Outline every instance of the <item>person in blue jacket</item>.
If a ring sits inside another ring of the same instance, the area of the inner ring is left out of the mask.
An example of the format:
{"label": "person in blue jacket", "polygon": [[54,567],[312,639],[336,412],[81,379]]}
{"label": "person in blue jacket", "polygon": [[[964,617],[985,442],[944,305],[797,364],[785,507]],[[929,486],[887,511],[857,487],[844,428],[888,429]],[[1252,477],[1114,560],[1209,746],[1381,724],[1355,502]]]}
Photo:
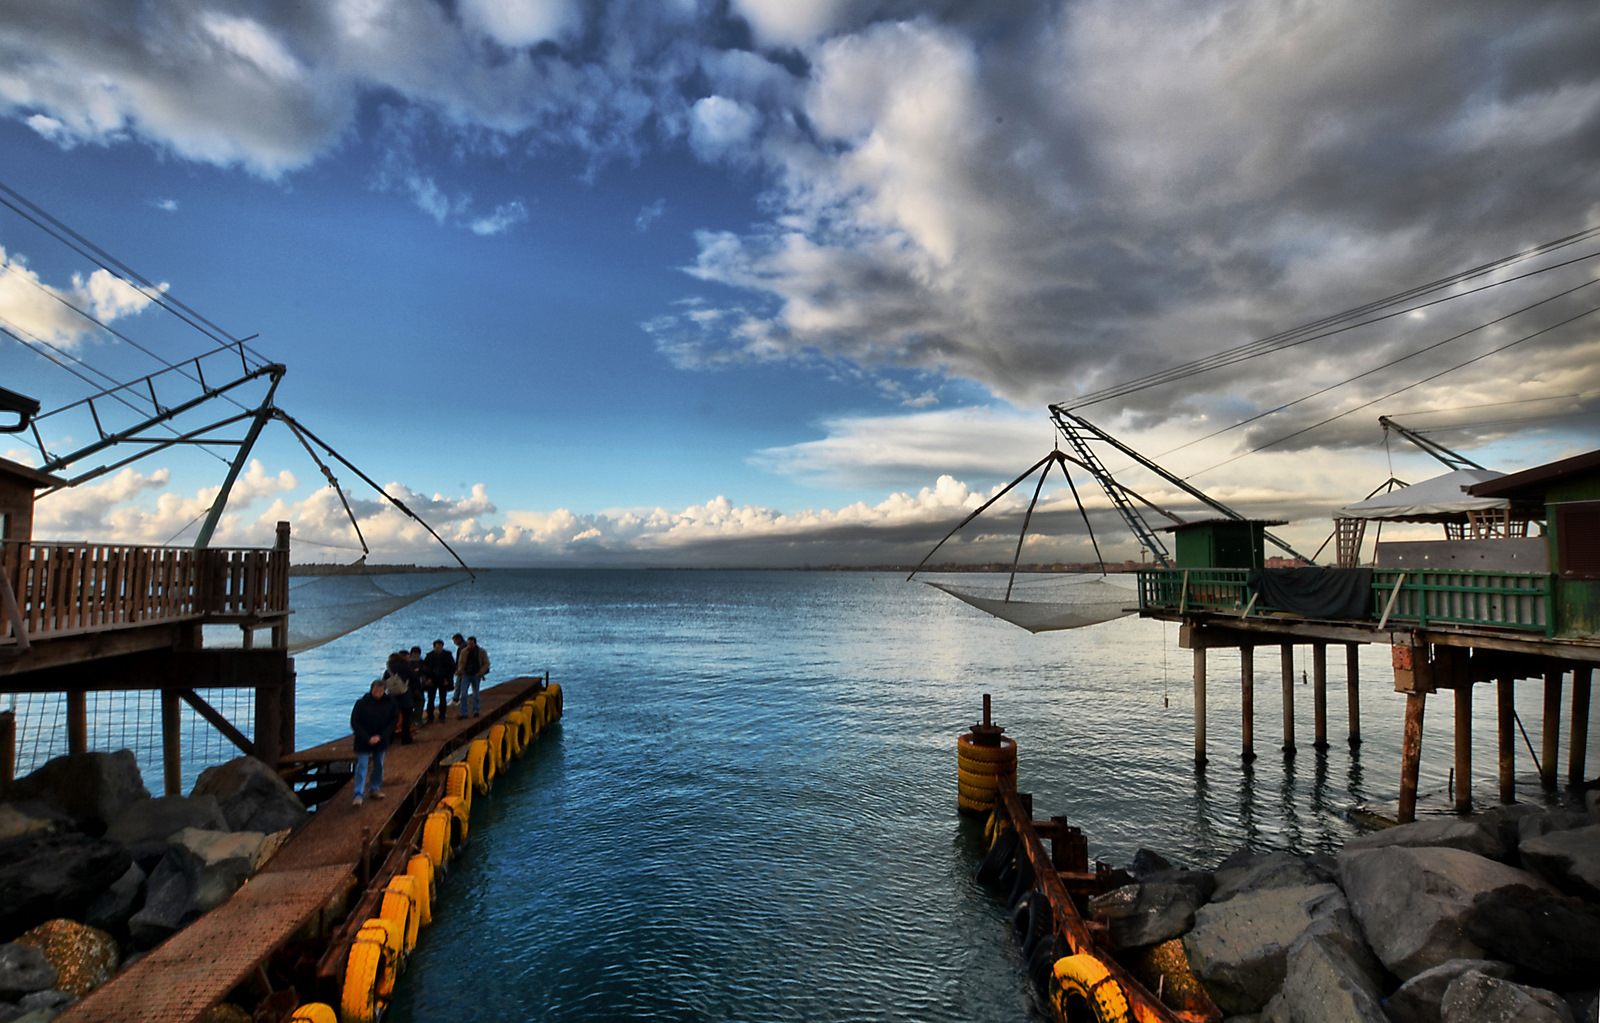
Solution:
{"label": "person in blue jacket", "polygon": [[381,788],[384,770],[384,756],[393,736],[399,716],[399,710],[394,699],[387,695],[385,680],[381,678],[371,682],[368,693],[355,703],[350,717],[356,758],[354,781],[354,806],[361,806],[366,795],[376,799],[384,798]]}

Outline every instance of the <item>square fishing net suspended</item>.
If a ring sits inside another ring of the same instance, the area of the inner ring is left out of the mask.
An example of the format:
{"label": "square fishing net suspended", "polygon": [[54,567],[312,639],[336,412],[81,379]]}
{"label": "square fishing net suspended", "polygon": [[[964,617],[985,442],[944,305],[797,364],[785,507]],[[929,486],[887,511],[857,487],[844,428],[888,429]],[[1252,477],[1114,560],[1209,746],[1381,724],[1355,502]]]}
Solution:
{"label": "square fishing net suspended", "polygon": [[438,582],[439,576],[427,576],[427,583],[419,585],[416,576],[385,575],[392,588],[379,587],[373,575],[360,573],[321,576],[301,577],[291,584],[290,605],[293,612],[289,619],[289,653],[296,654],[332,641],[428,596],[463,581],[463,576],[451,575]]}
{"label": "square fishing net suspended", "polygon": [[989,614],[1034,633],[1080,628],[1123,617],[1136,612],[1137,595],[1131,590],[1099,579],[1067,579],[1052,577],[1045,579],[1022,581],[1009,586],[1001,584],[956,584],[923,580],[926,584],[949,594]]}

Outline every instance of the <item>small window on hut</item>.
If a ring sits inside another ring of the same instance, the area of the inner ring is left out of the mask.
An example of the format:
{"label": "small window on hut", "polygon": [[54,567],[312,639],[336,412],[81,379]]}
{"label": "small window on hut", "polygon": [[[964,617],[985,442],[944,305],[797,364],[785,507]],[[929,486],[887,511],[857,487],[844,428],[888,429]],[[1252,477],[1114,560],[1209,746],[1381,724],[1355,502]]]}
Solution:
{"label": "small window on hut", "polygon": [[1563,578],[1584,579],[1600,579],[1600,502],[1574,502],[1554,506],[1557,538],[1558,572]]}

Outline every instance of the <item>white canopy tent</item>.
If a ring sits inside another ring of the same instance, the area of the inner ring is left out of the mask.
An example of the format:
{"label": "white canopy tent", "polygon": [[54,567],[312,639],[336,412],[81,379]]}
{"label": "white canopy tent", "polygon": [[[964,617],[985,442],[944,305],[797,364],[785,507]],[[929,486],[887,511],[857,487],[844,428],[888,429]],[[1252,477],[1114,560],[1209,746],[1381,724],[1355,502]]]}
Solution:
{"label": "white canopy tent", "polygon": [[1468,512],[1509,509],[1509,501],[1502,498],[1479,498],[1466,493],[1466,488],[1474,484],[1502,477],[1505,473],[1483,469],[1460,469],[1336,510],[1335,518],[1420,522],[1464,521]]}

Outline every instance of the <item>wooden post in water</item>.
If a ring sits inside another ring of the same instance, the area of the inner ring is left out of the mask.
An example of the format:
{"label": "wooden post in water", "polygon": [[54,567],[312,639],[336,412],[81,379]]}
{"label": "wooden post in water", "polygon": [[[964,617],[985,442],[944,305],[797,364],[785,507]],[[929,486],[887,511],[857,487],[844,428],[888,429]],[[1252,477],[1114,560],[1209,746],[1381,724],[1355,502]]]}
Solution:
{"label": "wooden post in water", "polygon": [[66,705],[68,748],[69,753],[80,754],[88,751],[87,727],[87,710],[86,691],[76,690],[67,692],[65,697]]}
{"label": "wooden post in water", "polygon": [[169,796],[182,795],[181,758],[181,730],[180,699],[177,693],[171,690],[161,690],[161,709],[163,752],[163,774],[164,794]]}
{"label": "wooden post in water", "polygon": [[1414,822],[1415,816],[1426,693],[1409,691],[1406,695],[1398,817],[1398,822],[1402,824]]}
{"label": "wooden post in water", "polygon": [[1592,677],[1592,667],[1581,667],[1573,670],[1574,679],[1570,723],[1568,785],[1574,787],[1579,786],[1585,781],[1586,753]]}
{"label": "wooden post in water", "polygon": [[1203,646],[1197,646],[1193,651],[1193,670],[1195,730],[1195,761],[1197,766],[1203,766],[1207,761],[1206,750],[1206,650]]}
{"label": "wooden post in water", "polygon": [[1547,790],[1554,790],[1557,786],[1557,769],[1561,692],[1564,672],[1557,671],[1544,673],[1544,690],[1541,767],[1541,784]]}
{"label": "wooden post in water", "polygon": [[1472,808],[1471,795],[1472,761],[1471,752],[1472,732],[1471,721],[1472,685],[1469,679],[1462,677],[1456,680],[1454,704],[1454,746],[1455,780],[1454,807],[1458,813],[1470,813]]}
{"label": "wooden post in water", "polygon": [[1294,671],[1293,648],[1292,644],[1283,644],[1280,649],[1282,677],[1283,711],[1283,752],[1293,755],[1296,751],[1294,724]]}
{"label": "wooden post in water", "polygon": [[1253,686],[1254,680],[1253,657],[1253,647],[1244,646],[1240,648],[1241,674],[1242,759],[1248,762],[1256,758],[1253,748]]}
{"label": "wooden post in water", "polygon": [[1359,665],[1359,644],[1349,642],[1346,646],[1347,691],[1349,727],[1348,743],[1352,748],[1361,745],[1360,728]]}
{"label": "wooden post in water", "polygon": [[1499,797],[1502,804],[1515,803],[1514,762],[1515,757],[1514,728],[1514,693],[1515,679],[1511,677],[1502,677],[1496,680],[1497,694],[1498,759]]}
{"label": "wooden post in water", "polygon": [[1325,643],[1316,643],[1312,645],[1313,661],[1314,742],[1314,748],[1320,751],[1328,749],[1327,734],[1326,665],[1327,647]]}

